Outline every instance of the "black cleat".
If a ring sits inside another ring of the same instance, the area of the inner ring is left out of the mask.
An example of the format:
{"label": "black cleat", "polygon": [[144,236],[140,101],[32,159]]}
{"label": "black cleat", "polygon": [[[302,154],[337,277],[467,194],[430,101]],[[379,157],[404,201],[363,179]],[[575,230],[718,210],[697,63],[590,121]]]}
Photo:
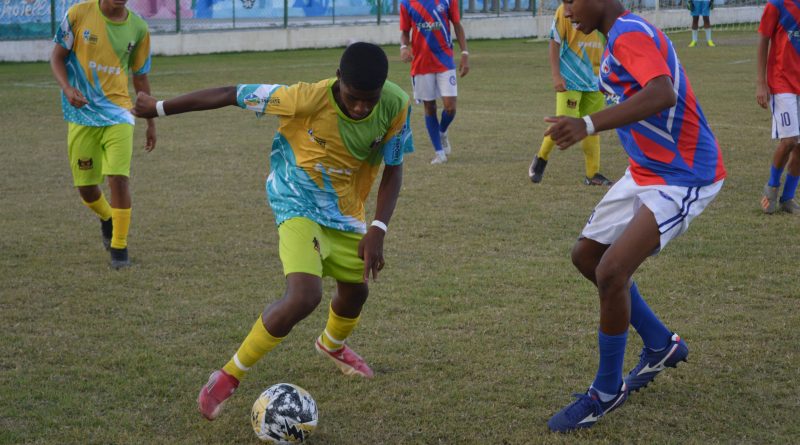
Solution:
{"label": "black cleat", "polygon": [[128,255],[128,251],[127,247],[120,249],[114,248],[110,248],[111,262],[111,268],[117,270],[125,268],[132,266],[131,265]]}
{"label": "black cleat", "polygon": [[597,172],[592,178],[584,177],[584,185],[595,186],[609,186],[613,185],[613,181],[610,180],[601,174]]}
{"label": "black cleat", "polygon": [[543,175],[545,169],[548,161],[541,158],[537,156],[533,160],[529,167],[528,175],[530,179],[533,183],[537,183],[541,182]]}

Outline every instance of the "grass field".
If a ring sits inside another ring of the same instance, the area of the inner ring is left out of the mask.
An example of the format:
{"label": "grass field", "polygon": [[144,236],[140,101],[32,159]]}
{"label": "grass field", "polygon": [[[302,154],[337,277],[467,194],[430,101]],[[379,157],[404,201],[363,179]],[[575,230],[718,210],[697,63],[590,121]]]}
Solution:
{"label": "grass field", "polygon": [[[284,380],[306,387],[318,401],[321,418],[313,444],[794,443],[798,440],[800,337],[799,219],[786,214],[763,216],[757,204],[776,142],[769,139],[770,115],[755,103],[755,33],[715,33],[718,48],[686,49],[689,33],[672,35],[697,95],[724,151],[729,177],[719,197],[685,234],[645,264],[635,278],[652,308],[690,345],[689,363],[667,372],[590,430],[565,436],[548,433],[546,419],[589,385],[596,369],[597,293],[570,264],[570,248],[603,189],[582,186],[583,160],[579,148],[553,153],[543,183],[532,186],[525,173],[545,127],[541,119],[555,109],[544,43],[518,40],[471,42],[472,71],[460,84],[458,116],[450,132],[454,150],[448,165],[429,166],[432,153],[419,106],[412,116],[417,152],[407,158],[403,191],[385,243],[387,267],[373,286],[362,322],[349,343],[370,362],[377,375],[372,382],[345,378],[313,350],[312,341],[325,324],[327,300],[249,374],[218,420],[209,424],[196,412],[196,395],[211,371],[226,363],[265,304],[281,296],[283,284],[272,214],[265,202],[263,184],[276,120],[231,108],[158,120],[158,148],[149,155],[142,150],[144,125],[138,125],[132,177],[134,204],[130,246],[134,268],[113,272],[100,242],[99,225],[74,192],[66,157],[66,125],[61,118],[57,88],[47,64],[0,64],[0,129],[3,161],[0,165],[0,444],[190,444],[257,443],[249,425],[249,408],[262,388]],[[239,83],[312,81],[334,75],[341,49],[163,58],[155,58],[150,78],[155,96],[166,98],[198,88]],[[608,177],[621,177],[627,162],[615,133],[602,135],[602,170]],[[408,69],[390,47],[391,78],[409,91]],[[625,368],[636,363],[641,342],[631,334]],[[325,281],[329,297],[334,283]]]}

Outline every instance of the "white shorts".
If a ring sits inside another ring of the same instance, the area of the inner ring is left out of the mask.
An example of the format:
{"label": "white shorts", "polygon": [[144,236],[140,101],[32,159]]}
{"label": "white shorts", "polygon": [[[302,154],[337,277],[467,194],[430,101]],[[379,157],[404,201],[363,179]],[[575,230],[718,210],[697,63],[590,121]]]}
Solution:
{"label": "white shorts", "polygon": [[800,136],[800,122],[798,118],[800,115],[800,96],[788,93],[781,93],[770,96],[770,108],[772,111],[773,120],[772,129],[772,135],[773,139],[782,139]]}
{"label": "white shorts", "polygon": [[724,180],[718,181],[708,186],[692,187],[661,185],[638,186],[627,169],[625,175],[612,186],[595,208],[581,234],[581,238],[587,238],[609,246],[620,237],[635,214],[643,203],[654,214],[660,233],[660,245],[653,254],[658,253],[670,241],[687,230],[690,222],[703,211],[719,192]]}
{"label": "white shorts", "polygon": [[456,70],[451,70],[439,73],[424,74],[412,76],[413,97],[417,102],[424,101],[433,101],[441,97],[457,97],[457,89]]}

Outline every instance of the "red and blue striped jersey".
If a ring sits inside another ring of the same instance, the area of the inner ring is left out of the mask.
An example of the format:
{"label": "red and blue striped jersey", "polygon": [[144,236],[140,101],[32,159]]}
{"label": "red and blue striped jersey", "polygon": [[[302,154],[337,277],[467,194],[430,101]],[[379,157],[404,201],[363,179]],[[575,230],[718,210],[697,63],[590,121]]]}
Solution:
{"label": "red and blue striped jersey", "polygon": [[770,38],[770,43],[767,68],[767,77],[770,93],[775,94],[788,93],[800,95],[800,0],[769,0],[764,10],[758,31],[762,36]]}
{"label": "red and blue striped jersey", "polygon": [[460,15],[457,0],[401,0],[400,7],[400,31],[411,31],[411,47],[413,58],[411,69],[411,75],[438,73],[455,69],[455,64],[453,58],[453,44],[451,36],[451,23],[460,23]]}
{"label": "red and blue striped jersey", "polygon": [[675,185],[688,187],[709,185],[725,177],[726,173],[718,143],[707,122],[670,40],[657,28],[642,18],[627,11],[616,20],[610,30],[600,69],[600,90],[605,93],[608,104],[618,104],[630,98],[644,87],[652,79],[665,75],[671,78],[677,98],[676,105],[640,121],[618,128],[617,132],[624,148],[629,157],[630,169],[634,181],[640,185]]}

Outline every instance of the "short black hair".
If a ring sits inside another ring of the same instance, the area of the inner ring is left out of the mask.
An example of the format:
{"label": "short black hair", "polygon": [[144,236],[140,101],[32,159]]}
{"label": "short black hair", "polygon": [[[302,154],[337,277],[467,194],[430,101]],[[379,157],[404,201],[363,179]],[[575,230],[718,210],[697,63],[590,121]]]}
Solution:
{"label": "short black hair", "polygon": [[388,73],[388,59],[384,51],[378,46],[374,44],[363,42],[356,42],[347,47],[341,57],[339,69],[341,81],[353,88],[364,91],[372,91],[381,88],[387,79]]}

